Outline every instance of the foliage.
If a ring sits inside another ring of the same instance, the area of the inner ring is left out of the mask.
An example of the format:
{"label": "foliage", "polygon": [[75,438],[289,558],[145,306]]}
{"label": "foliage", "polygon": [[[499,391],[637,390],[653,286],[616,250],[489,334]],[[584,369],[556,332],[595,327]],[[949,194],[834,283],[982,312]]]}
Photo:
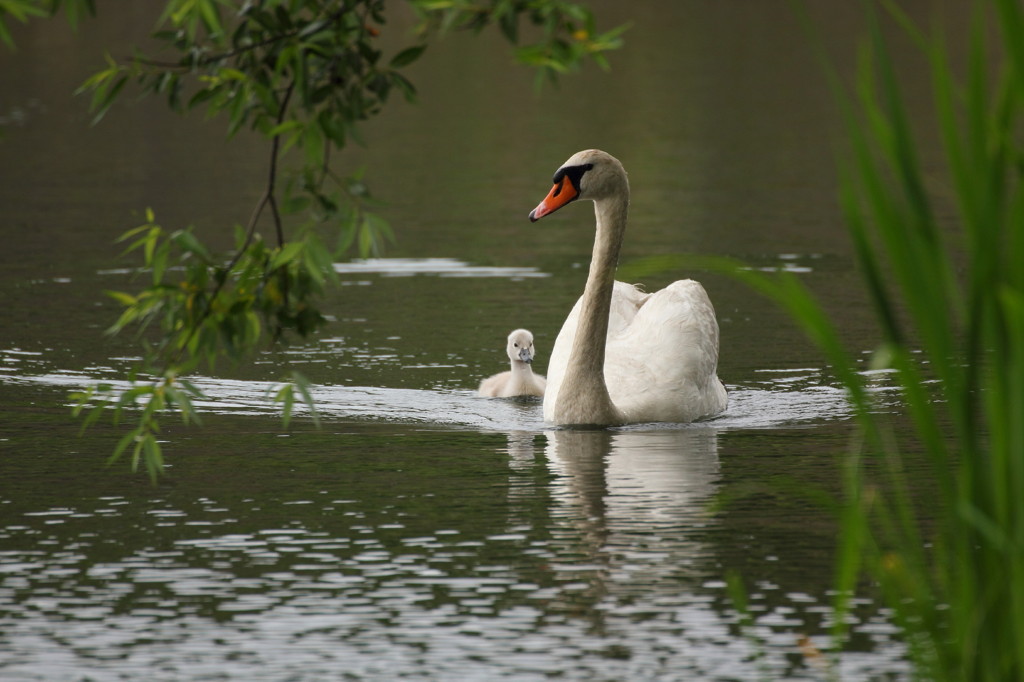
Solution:
{"label": "foliage", "polygon": [[63,9],[72,25],[77,25],[78,21],[86,14],[95,14],[94,0],[49,0],[45,3],[38,0],[0,0],[0,40],[12,50],[16,47],[6,21],[8,17],[22,23],[27,22],[29,18],[50,16],[59,10]]}
{"label": "foliage", "polygon": [[[845,495],[838,573],[840,636],[846,602],[862,572],[875,579],[905,634],[918,679],[1003,680],[1024,678],[1024,418],[1024,230],[1024,140],[1020,137],[1024,97],[1024,15],[1017,0],[992,0],[978,4],[962,78],[941,34],[922,34],[892,2],[885,6],[923,50],[931,66],[935,114],[949,173],[948,195],[930,196],[878,17],[871,15],[871,39],[860,70],[856,106],[844,100],[853,159],[845,170],[841,199],[857,258],[884,337],[874,356],[875,366],[893,369],[915,437],[913,447],[901,446],[885,416],[874,411],[868,387],[820,308],[794,278],[746,273],[748,280],[786,306],[833,362],[859,411],[862,435],[845,460]],[[951,226],[940,217],[950,196],[955,202],[956,218]],[[922,499],[921,489],[938,491],[938,499]]]}
{"label": "foliage", "polygon": [[[922,33],[893,2],[882,0],[889,13],[921,49],[930,63],[936,121],[949,174],[942,192],[930,194],[879,17],[869,9],[870,31],[853,102],[833,75],[850,142],[850,158],[843,172],[841,201],[855,253],[882,335],[871,367],[892,370],[891,378],[901,390],[912,439],[899,439],[889,414],[876,408],[868,378],[842,342],[836,326],[798,277],[789,272],[767,273],[730,260],[658,256],[619,269],[630,276],[694,265],[732,274],[782,306],[824,354],[858,412],[859,433],[843,459],[844,504],[840,508],[841,538],[837,563],[836,639],[841,647],[850,597],[864,575],[876,582],[905,635],[917,679],[991,681],[1024,679],[1024,404],[1024,118],[1024,10],[1016,0],[987,0],[977,3],[965,64],[953,64],[943,35]],[[743,592],[734,590],[737,607],[743,611]]]}
{"label": "foliage", "polygon": [[[430,41],[451,30],[479,31],[494,25],[517,50],[517,57],[548,79],[575,68],[587,57],[606,67],[604,52],[619,46],[621,29],[596,35],[592,15],[583,5],[557,0],[407,0],[420,25],[411,42],[388,56],[378,43],[387,19],[384,0],[166,0],[152,39],[159,47],[155,56],[138,52],[125,61],[106,56],[106,66],[85,81],[79,92],[88,93],[98,123],[131,82],[144,93],[164,97],[172,110],[185,112],[204,107],[209,116],[225,118],[229,137],[246,128],[265,138],[269,149],[265,190],[244,227],[238,227],[235,250],[215,255],[191,229],[165,231],[148,211],[145,224],[124,234],[131,252],[140,252],[151,282],[138,293],[111,292],[125,308],[110,333],[136,329],[146,353],[131,375],[131,389],[118,395],[110,386],[97,386],[76,395],[76,414],[86,414],[86,427],[108,410],[117,422],[130,405],[139,422],[114,451],[114,460],[132,446],[134,469],[142,459],[152,477],[160,472],[159,417],[167,409],[177,410],[187,423],[197,418],[191,401],[201,394],[182,378],[204,361],[212,366],[219,357],[242,360],[266,341],[284,341],[287,334],[308,337],[325,321],[316,304],[317,297],[334,278],[333,261],[353,251],[364,256],[379,251],[393,236],[386,222],[368,210],[374,204],[362,176],[336,173],[330,155],[359,137],[358,125],[381,111],[394,91],[414,100],[416,89],[404,71],[422,55]],[[0,38],[13,44],[3,20],[49,15],[63,7],[72,21],[94,9],[92,0],[0,0]],[[277,394],[287,423],[296,393],[316,415],[306,380],[294,372]],[[531,25],[533,41],[520,45],[520,23]],[[267,242],[258,230],[267,225],[274,237]],[[282,159],[291,151],[292,165],[285,169]]]}

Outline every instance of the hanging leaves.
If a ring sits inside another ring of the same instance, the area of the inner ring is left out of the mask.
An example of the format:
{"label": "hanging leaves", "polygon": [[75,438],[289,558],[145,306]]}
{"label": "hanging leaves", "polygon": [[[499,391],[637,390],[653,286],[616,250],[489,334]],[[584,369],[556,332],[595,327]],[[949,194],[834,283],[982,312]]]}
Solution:
{"label": "hanging leaves", "polygon": [[[161,471],[163,454],[156,438],[161,413],[176,410],[188,424],[197,416],[190,400],[200,394],[181,378],[205,362],[211,369],[220,358],[241,363],[263,344],[312,335],[325,323],[316,301],[336,277],[333,261],[352,252],[362,256],[380,253],[394,235],[386,220],[368,210],[374,203],[360,172],[347,177],[332,169],[331,154],[353,140],[361,143],[359,124],[381,111],[394,89],[411,101],[417,90],[403,71],[423,57],[431,37],[454,28],[481,30],[492,23],[512,44],[518,40],[521,17],[541,28],[539,41],[518,51],[518,57],[548,77],[573,69],[588,55],[602,64],[601,53],[619,46],[618,30],[596,36],[592,14],[581,5],[557,0],[492,0],[488,2],[408,0],[422,22],[413,43],[387,55],[377,39],[386,22],[385,0],[167,0],[152,38],[161,45],[160,60],[140,53],[122,62],[107,55],[105,67],[85,81],[79,91],[90,94],[94,121],[99,122],[130,83],[147,93],[164,97],[172,111],[200,110],[224,121],[228,137],[248,129],[267,139],[268,170],[265,190],[245,226],[237,226],[235,250],[216,255],[192,229],[165,231],[148,210],[145,223],[123,235],[129,253],[139,254],[150,284],[137,293],[110,292],[124,309],[108,332],[136,331],[145,355],[133,372],[129,389],[118,394],[95,387],[77,394],[76,414],[87,414],[87,424],[99,418],[94,402],[108,405],[116,422],[129,407],[140,421],[115,449],[113,460],[130,451],[133,470],[142,462],[153,478]],[[309,381],[293,372],[271,398],[282,406],[287,427],[297,395],[316,421]],[[0,40],[6,5],[42,9],[42,0],[0,0]],[[256,230],[268,217],[274,233],[270,242]],[[69,5],[92,8],[90,0],[63,0]]]}

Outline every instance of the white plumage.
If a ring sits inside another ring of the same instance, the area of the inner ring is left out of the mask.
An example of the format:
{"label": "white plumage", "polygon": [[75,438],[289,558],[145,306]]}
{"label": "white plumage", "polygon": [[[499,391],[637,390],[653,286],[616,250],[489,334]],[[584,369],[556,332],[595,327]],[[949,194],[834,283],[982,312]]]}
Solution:
{"label": "white plumage", "polygon": [[688,422],[718,414],[727,407],[727,393],[717,374],[719,331],[714,309],[703,287],[694,280],[679,280],[659,291],[647,294],[634,286],[613,280],[626,222],[629,192],[625,171],[615,158],[597,149],[576,153],[555,173],[555,185],[547,197],[530,215],[534,221],[578,198],[594,200],[597,225],[593,257],[585,290],[566,320],[556,340],[549,363],[544,405],[544,419],[558,424],[599,425],[650,422]]}
{"label": "white plumage", "polygon": [[490,397],[543,396],[545,391],[545,377],[534,373],[531,366],[535,355],[533,335],[528,329],[517,329],[510,333],[507,340],[506,351],[510,361],[511,369],[484,379],[478,389],[479,396]]}

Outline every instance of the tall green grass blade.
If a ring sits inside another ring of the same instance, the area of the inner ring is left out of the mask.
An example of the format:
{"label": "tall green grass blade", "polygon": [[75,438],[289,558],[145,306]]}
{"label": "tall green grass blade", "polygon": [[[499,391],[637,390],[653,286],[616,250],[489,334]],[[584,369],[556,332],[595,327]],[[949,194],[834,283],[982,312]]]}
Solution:
{"label": "tall green grass blade", "polygon": [[[850,392],[862,430],[843,462],[845,501],[836,576],[837,592],[852,591],[863,572],[874,578],[904,633],[917,679],[992,680],[1024,679],[1024,212],[1024,10],[1018,0],[994,0],[976,5],[962,60],[939,30],[921,32],[895,0],[879,2],[921,51],[930,67],[937,129],[956,215],[954,224],[946,219],[943,199],[932,196],[917,148],[893,59],[885,39],[881,18],[867,2],[869,35],[852,100],[832,67],[826,69],[849,132],[849,161],[842,170],[840,201],[864,281],[882,333],[881,353],[901,389],[905,416],[898,431],[872,408],[850,356],[837,350],[828,322],[805,291],[789,282],[744,273],[739,277],[781,303],[834,363],[850,363],[835,371]],[[840,618],[847,605],[841,596],[835,604]]]}

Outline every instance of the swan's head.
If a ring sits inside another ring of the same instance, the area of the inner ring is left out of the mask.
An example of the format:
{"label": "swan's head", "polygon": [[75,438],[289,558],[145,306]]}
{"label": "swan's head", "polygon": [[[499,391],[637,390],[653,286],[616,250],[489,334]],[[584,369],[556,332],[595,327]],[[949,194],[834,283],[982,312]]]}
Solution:
{"label": "swan's head", "polygon": [[598,201],[607,197],[628,195],[628,183],[626,174],[621,164],[616,158],[601,150],[592,149],[578,152],[568,159],[555,173],[553,179],[554,186],[546,197],[529,215],[530,221],[534,222],[573,201],[579,199]]}
{"label": "swan's head", "polygon": [[532,363],[534,356],[534,339],[532,333],[525,329],[517,329],[510,333],[507,344],[507,353],[510,360],[528,363]]}

